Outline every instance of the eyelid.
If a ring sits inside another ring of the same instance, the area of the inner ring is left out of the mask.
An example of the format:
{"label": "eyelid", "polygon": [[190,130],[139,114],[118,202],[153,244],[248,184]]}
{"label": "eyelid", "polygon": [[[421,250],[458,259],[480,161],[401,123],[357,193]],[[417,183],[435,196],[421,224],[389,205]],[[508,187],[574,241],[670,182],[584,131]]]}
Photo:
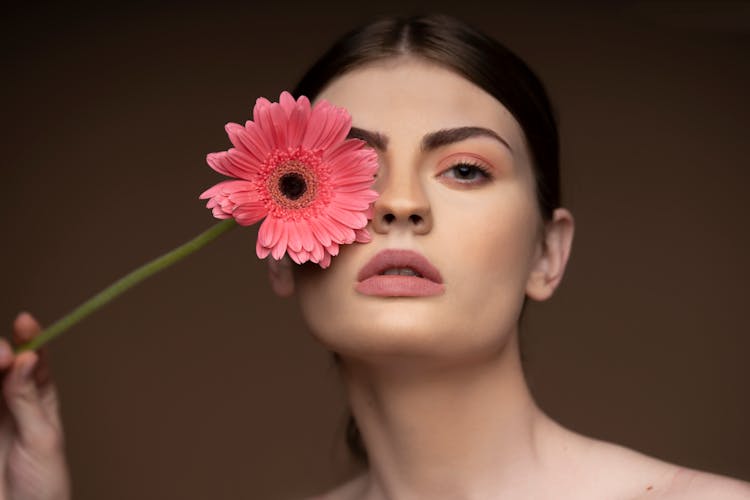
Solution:
{"label": "eyelid", "polygon": [[[490,183],[494,182],[495,176],[491,168],[473,158],[463,158],[457,157],[437,174],[436,177],[441,182],[447,183],[452,186],[460,186],[461,189],[473,189],[483,187]],[[470,167],[471,178],[465,178],[461,177],[458,169],[462,168]]]}
{"label": "eyelid", "polygon": [[490,177],[494,177],[496,174],[496,168],[488,161],[479,155],[471,153],[460,153],[451,155],[439,162],[439,168],[438,166],[439,173],[442,173],[449,169],[462,163],[467,163],[481,168]]}

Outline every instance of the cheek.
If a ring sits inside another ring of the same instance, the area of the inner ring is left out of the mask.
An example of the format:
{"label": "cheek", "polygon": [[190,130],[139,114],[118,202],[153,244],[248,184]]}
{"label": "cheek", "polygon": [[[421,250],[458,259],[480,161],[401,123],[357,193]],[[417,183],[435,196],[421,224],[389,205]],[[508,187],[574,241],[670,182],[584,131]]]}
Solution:
{"label": "cheek", "polygon": [[442,234],[435,237],[443,244],[452,250],[443,252],[445,257],[452,257],[457,265],[473,278],[488,276],[504,281],[511,280],[528,271],[528,267],[536,237],[538,226],[535,202],[524,190],[510,185],[507,189],[494,190],[470,204],[465,204],[456,210],[457,202],[447,204],[444,213],[435,214],[436,224]]}
{"label": "cheek", "polygon": [[467,312],[463,315],[472,331],[479,335],[496,335],[498,328],[507,331],[515,327],[523,302],[526,284],[531,266],[538,224],[536,217],[535,200],[530,200],[525,192],[510,191],[497,198],[494,203],[477,204],[470,218],[458,218],[455,214],[444,231],[452,233],[451,237],[440,238],[450,246],[444,254],[450,257],[452,289],[456,307]]}
{"label": "cheek", "polygon": [[354,326],[362,322],[361,312],[352,306],[354,279],[359,269],[358,264],[363,261],[362,244],[342,245],[338,255],[332,258],[331,265],[326,269],[322,269],[316,264],[307,263],[295,270],[295,295],[302,315],[314,336],[331,349],[335,343],[335,339],[340,338]]}

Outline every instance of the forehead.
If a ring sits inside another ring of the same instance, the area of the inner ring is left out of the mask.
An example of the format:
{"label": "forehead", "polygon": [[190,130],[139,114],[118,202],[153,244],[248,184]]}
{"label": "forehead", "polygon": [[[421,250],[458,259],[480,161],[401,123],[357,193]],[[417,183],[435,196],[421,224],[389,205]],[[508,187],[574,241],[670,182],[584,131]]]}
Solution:
{"label": "forehead", "polygon": [[521,151],[523,143],[523,135],[519,125],[507,109],[494,97],[464,77],[435,63],[413,58],[400,58],[383,62],[371,63],[350,71],[335,79],[319,94],[316,100],[325,99],[335,105],[343,107],[351,114],[354,126],[383,132],[393,137],[418,136],[441,129],[465,126],[479,126],[492,129],[508,141],[514,151]]}

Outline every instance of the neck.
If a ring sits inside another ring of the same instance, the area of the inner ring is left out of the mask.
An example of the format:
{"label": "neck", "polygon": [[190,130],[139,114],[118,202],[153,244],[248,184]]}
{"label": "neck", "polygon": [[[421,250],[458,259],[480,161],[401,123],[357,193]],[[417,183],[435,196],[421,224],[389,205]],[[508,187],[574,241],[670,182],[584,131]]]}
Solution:
{"label": "neck", "polygon": [[515,332],[508,344],[493,356],[477,361],[438,366],[417,364],[413,360],[369,362],[344,358],[342,370],[351,408],[365,443],[370,462],[366,498],[396,498],[400,499],[443,498],[461,499],[490,497],[489,493],[515,489],[513,484],[524,479],[538,461],[538,430],[545,418],[532,399],[523,375]]}

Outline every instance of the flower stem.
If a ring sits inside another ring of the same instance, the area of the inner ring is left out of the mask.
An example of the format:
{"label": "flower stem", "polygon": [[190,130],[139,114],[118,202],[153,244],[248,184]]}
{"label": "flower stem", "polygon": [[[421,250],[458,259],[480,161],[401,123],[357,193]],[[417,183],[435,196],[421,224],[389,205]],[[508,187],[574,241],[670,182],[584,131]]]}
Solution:
{"label": "flower stem", "polygon": [[54,323],[30,341],[17,347],[14,352],[19,353],[24,351],[37,349],[81,320],[115,298],[123,292],[159,271],[168,267],[198,250],[225,232],[237,225],[233,217],[220,222],[189,241],[167,253],[143,265],[109,286]]}

